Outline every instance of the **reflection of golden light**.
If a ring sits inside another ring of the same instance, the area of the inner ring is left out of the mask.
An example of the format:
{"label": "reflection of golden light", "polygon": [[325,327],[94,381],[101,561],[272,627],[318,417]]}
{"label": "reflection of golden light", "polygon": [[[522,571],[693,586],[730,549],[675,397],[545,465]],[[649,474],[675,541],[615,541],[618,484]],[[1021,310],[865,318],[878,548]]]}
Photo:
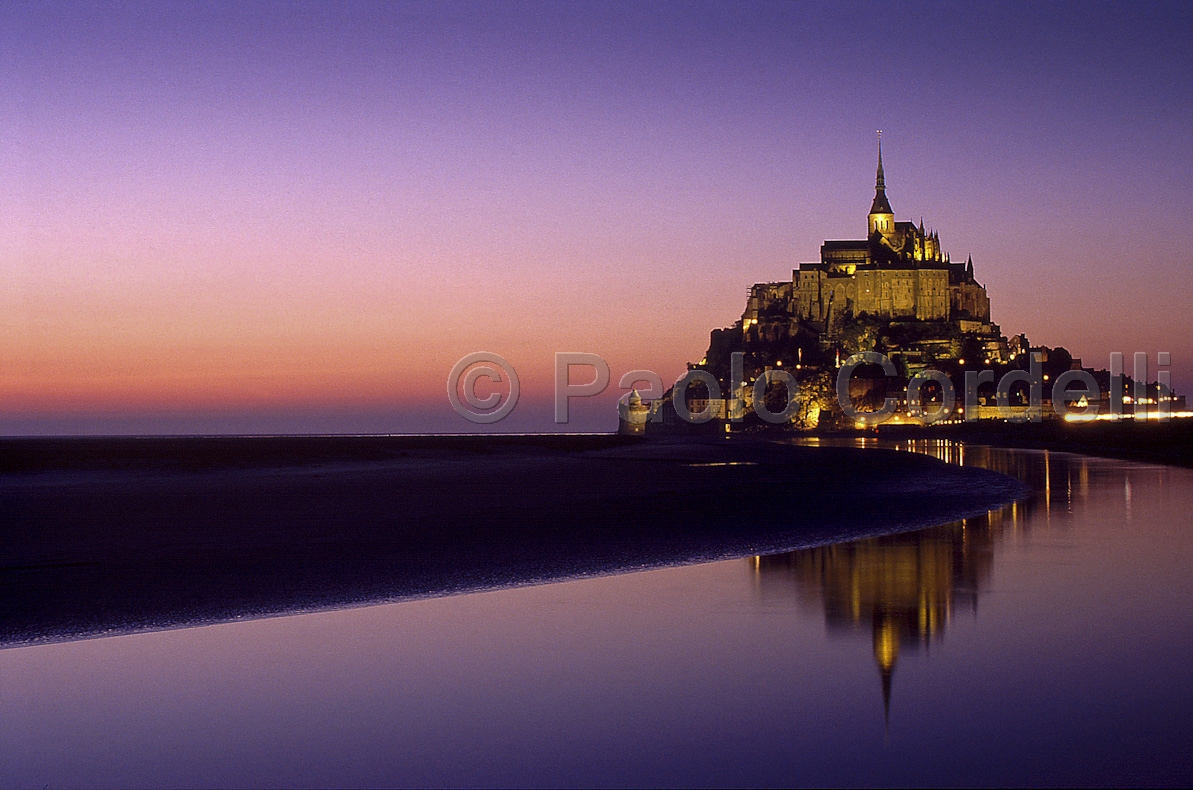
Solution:
{"label": "reflection of golden light", "polygon": [[[977,612],[978,593],[989,582],[996,539],[1007,530],[1026,530],[1038,506],[1051,507],[1052,453],[1027,454],[936,439],[911,439],[896,443],[897,449],[926,454],[949,462],[989,469],[1029,482],[1040,493],[1039,498],[1016,503],[961,522],[914,533],[863,540],[754,559],[751,572],[762,595],[783,587],[823,609],[827,627],[855,633],[870,631],[874,659],[881,676],[884,708],[889,704],[896,663],[921,646],[942,637],[951,624],[955,608]],[[1069,496],[1088,497],[1089,465],[1082,457],[1071,464],[1059,455],[1057,461],[1065,471]],[[842,446],[892,445],[859,437],[832,440],[813,437],[797,443]]]}
{"label": "reflection of golden light", "polygon": [[[973,519],[916,533],[863,540],[777,555],[750,558],[752,575],[763,592],[792,584],[799,595],[817,600],[823,606],[829,627],[847,626],[851,630],[869,624],[874,658],[881,675],[884,710],[889,706],[894,667],[902,651],[940,637],[951,618],[955,597],[976,602],[976,592],[988,576],[992,555],[988,522]],[[945,453],[946,446],[933,443],[932,450]]]}
{"label": "reflection of golden light", "polygon": [[1049,451],[1045,450],[1044,454],[1045,498],[1045,507],[1046,517],[1050,524],[1051,493],[1050,480],[1051,476],[1050,469],[1050,456]]}
{"label": "reflection of golden light", "polygon": [[874,640],[874,652],[875,658],[881,670],[888,673],[895,665],[899,650],[899,637],[893,622],[886,621],[875,631]]}

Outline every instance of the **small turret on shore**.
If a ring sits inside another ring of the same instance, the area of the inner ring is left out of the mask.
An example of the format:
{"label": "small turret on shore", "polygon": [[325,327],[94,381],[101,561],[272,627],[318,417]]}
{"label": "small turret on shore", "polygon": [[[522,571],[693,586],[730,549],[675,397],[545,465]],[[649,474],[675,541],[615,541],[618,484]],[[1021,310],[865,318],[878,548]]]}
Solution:
{"label": "small turret on shore", "polygon": [[622,435],[644,435],[650,414],[650,406],[644,403],[637,390],[633,389],[627,399],[618,403],[619,421],[618,433]]}

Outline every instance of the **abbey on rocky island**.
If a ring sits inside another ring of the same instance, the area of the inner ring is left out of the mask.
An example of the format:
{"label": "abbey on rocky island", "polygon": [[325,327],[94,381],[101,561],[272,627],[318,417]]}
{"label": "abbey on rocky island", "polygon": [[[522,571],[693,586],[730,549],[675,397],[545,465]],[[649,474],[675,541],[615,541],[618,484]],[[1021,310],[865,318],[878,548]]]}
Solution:
{"label": "abbey on rocky island", "polygon": [[[788,281],[753,284],[742,317],[730,327],[711,330],[707,354],[673,388],[646,400],[635,391],[619,404],[619,432],[630,434],[689,429],[697,424],[729,432],[741,425],[778,422],[797,429],[859,427],[856,414],[880,410],[894,423],[921,420],[922,400],[912,408],[910,386],[914,378],[921,400],[925,381],[951,380],[953,396],[968,386],[972,374],[976,392],[962,407],[945,401],[946,390],[931,384],[926,401],[939,403],[931,422],[1060,418],[1076,407],[1080,415],[1112,412],[1111,391],[1123,402],[1127,378],[1085,367],[1063,347],[1032,346],[1023,334],[1007,339],[991,320],[991,306],[985,287],[976,280],[973,262],[954,263],[942,247],[938,233],[909,221],[897,221],[887,195],[880,137],[875,190],[864,239],[824,241],[819,261],[799,264]],[[1184,410],[1184,398],[1147,381],[1143,389],[1132,393],[1139,404]],[[1090,393],[1065,391],[1059,411],[1053,404],[1051,382],[1078,370]],[[873,357],[854,357],[870,351],[883,361],[880,372]],[[850,371],[846,386],[837,381],[842,371]],[[756,408],[756,398],[765,398],[764,409]],[[673,401],[682,396],[685,408]]]}
{"label": "abbey on rocky island", "polygon": [[[926,231],[923,222],[897,221],[887,195],[880,139],[874,198],[867,219],[867,238],[854,240],[828,240],[822,244],[820,261],[799,264],[790,281],[754,284],[740,323],[746,340],[773,341],[806,333],[818,334],[825,345],[845,333],[849,322],[943,322],[982,345],[984,354],[1001,360],[1007,352],[1007,342],[990,321],[990,301],[984,287],[975,279],[973,262],[956,263],[944,252],[937,231]],[[906,348],[913,366],[924,349]]]}

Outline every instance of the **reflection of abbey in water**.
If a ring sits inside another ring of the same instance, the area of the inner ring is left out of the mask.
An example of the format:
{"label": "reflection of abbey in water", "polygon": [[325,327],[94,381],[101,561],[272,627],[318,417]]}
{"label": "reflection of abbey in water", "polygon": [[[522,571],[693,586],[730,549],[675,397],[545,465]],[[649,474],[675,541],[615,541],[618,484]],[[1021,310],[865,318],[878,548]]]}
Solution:
{"label": "reflection of abbey in water", "polygon": [[752,559],[763,589],[793,585],[802,602],[822,606],[829,629],[852,631],[866,628],[872,632],[874,656],[882,676],[884,706],[889,714],[892,675],[901,649],[915,649],[941,636],[956,607],[976,608],[978,592],[989,576],[992,554],[990,530],[973,528],[967,523],[908,534],[878,538]]}
{"label": "reflection of abbey in water", "polygon": [[966,461],[960,453],[971,455],[978,466],[1010,474],[1031,484],[1041,496],[1037,502],[1018,503],[984,516],[918,532],[882,537],[751,559],[749,563],[763,595],[795,593],[803,603],[823,609],[829,630],[848,633],[869,632],[881,679],[885,712],[889,715],[892,679],[900,651],[915,650],[941,638],[955,611],[977,611],[979,592],[990,582],[995,543],[1004,530],[1019,528],[1028,513],[1056,497],[1079,495],[1085,483],[1083,466],[1074,481],[1072,467],[1064,469],[1065,480],[1056,480],[1047,454],[1001,453],[990,448],[964,448],[944,442],[923,442],[916,449],[952,462]]}

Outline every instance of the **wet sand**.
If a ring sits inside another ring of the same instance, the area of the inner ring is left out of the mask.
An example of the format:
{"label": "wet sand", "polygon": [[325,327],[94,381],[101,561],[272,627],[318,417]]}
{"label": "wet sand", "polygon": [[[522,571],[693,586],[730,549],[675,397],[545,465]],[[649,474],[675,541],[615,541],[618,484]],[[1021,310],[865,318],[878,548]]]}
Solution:
{"label": "wet sand", "polygon": [[924,456],[886,450],[803,447],[752,440],[634,441],[611,436],[487,437],[331,437],[0,440],[0,645],[14,645],[435,595],[779,551],[930,526],[985,512],[1027,494],[1024,484],[989,471],[951,466]]}

